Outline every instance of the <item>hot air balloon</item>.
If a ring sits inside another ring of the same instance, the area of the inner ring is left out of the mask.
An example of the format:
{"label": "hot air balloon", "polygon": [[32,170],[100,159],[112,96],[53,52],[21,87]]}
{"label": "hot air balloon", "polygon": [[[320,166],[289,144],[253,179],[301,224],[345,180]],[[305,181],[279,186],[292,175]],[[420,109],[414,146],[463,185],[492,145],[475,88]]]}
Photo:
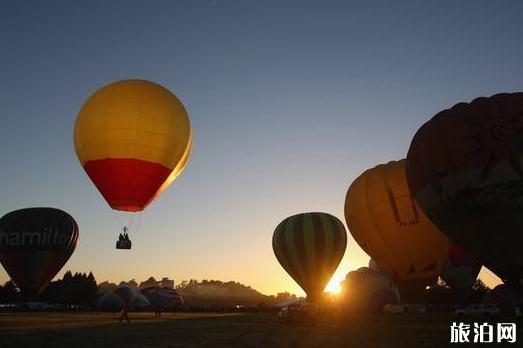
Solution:
{"label": "hot air balloon", "polygon": [[121,309],[124,307],[138,309],[144,309],[150,306],[150,303],[147,298],[136,289],[129,286],[121,286],[104,294],[101,298],[99,302],[98,307],[101,309],[111,310],[116,311]]}
{"label": "hot air balloon", "polygon": [[71,256],[76,246],[78,238],[78,227],[74,219],[67,213],[61,210],[53,208],[28,208],[13,211],[3,216],[0,220],[0,261],[9,275],[25,296],[32,299],[45,288]]}
{"label": "hot air balloon", "polygon": [[521,165],[521,157],[523,153],[523,93],[497,94],[489,98],[478,98],[469,104],[461,103],[436,115],[418,130],[411,143],[407,158],[407,174],[409,186],[419,205],[425,213],[450,239],[470,253],[504,280],[519,288],[518,282],[523,276],[523,201],[523,171]]}
{"label": "hot air balloon", "polygon": [[[345,207],[345,218],[350,232],[361,248],[377,262],[382,269],[392,274],[401,288],[409,288],[409,292],[415,289],[421,291],[427,286],[435,282],[442,271],[449,249],[449,241],[430,221],[421,211],[412,197],[408,188],[405,171],[405,161],[401,160],[379,165],[366,171],[357,178],[350,186],[346,196]],[[404,291],[400,293],[405,297]]]}
{"label": "hot air balloon", "polygon": [[[186,110],[178,98],[165,88],[155,83],[142,80],[123,80],[104,86],[93,94],[85,103],[78,114],[74,131],[75,150],[82,166],[94,184],[112,209],[127,212],[138,212],[144,209],[182,172],[189,158],[192,141],[190,122]],[[127,225],[124,230],[124,237],[127,235]],[[121,242],[126,240],[120,237]]]}
{"label": "hot air balloon", "polygon": [[449,253],[443,269],[441,277],[445,281],[446,285],[453,289],[461,290],[467,293],[471,290],[477,278],[482,266],[476,258],[471,255],[462,248],[453,243],[450,243]]}
{"label": "hot air balloon", "polygon": [[282,266],[307,294],[307,301],[314,302],[319,301],[324,289],[340,262],[346,250],[347,238],[345,229],[342,222],[331,214],[314,212],[295,215],[285,219],[275,229],[272,240],[273,250],[277,259]]}
{"label": "hot air balloon", "polygon": [[399,292],[391,276],[384,271],[373,269],[367,267],[363,267],[348,273],[342,285],[342,295],[345,305],[352,310],[376,312],[381,312],[385,304],[398,304],[400,300]]}
{"label": "hot air balloon", "polygon": [[152,287],[147,287],[139,291],[149,300],[152,308],[160,308],[166,310],[171,310],[183,307],[184,303],[182,296],[174,289],[168,287],[150,286]]}

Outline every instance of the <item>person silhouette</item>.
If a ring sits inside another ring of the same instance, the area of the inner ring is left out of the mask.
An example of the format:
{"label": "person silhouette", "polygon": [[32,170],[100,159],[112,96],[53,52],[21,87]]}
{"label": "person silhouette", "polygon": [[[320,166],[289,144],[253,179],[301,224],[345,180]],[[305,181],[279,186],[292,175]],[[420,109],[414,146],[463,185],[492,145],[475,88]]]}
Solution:
{"label": "person silhouette", "polygon": [[127,304],[122,307],[119,320],[120,323],[125,320],[127,323],[131,323],[130,322],[128,315],[129,308]]}
{"label": "person silhouette", "polygon": [[128,230],[129,229],[125,226],[122,228],[123,232],[123,239],[127,241],[129,241],[129,237],[127,232]]}

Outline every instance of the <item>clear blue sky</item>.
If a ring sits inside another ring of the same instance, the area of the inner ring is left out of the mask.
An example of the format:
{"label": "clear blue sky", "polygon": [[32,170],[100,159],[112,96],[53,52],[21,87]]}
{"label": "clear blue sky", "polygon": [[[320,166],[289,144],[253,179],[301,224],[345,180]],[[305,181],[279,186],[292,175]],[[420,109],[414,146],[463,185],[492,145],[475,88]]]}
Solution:
{"label": "clear blue sky", "polygon": [[[523,28],[521,24],[523,1],[340,1],[10,1],[0,0],[0,214],[25,206],[55,206],[70,212],[80,224],[80,244],[65,269],[94,272],[98,280],[144,279],[148,275],[173,277],[177,281],[190,278],[236,280],[268,293],[299,289],[278,265],[272,253],[271,240],[274,227],[287,215],[305,211],[328,211],[343,219],[343,202],[349,183],[365,169],[383,162],[404,157],[415,130],[437,111],[474,97],[522,90]],[[182,100],[190,114],[194,135],[194,151],[183,175],[146,210],[131,253],[113,249],[120,224],[78,163],[72,143],[72,131],[77,113],[85,99],[97,88],[112,81],[132,77],[148,79],[166,86]],[[346,255],[338,272],[338,279],[369,259],[350,238]],[[0,282],[8,279],[2,268]]]}

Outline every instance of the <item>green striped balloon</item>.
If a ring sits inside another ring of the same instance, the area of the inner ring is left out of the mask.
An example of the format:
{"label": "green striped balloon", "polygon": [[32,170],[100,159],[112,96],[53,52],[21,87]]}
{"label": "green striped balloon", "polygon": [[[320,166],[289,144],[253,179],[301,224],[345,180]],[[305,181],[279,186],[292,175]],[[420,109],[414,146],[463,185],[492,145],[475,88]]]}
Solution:
{"label": "green striped balloon", "polygon": [[275,229],[272,242],[275,255],[281,265],[288,273],[302,288],[307,294],[308,300],[314,301],[320,297],[324,289],[340,262],[345,252],[347,241],[347,236],[343,223],[336,217],[326,213],[313,212],[300,214],[289,217],[282,221]]}

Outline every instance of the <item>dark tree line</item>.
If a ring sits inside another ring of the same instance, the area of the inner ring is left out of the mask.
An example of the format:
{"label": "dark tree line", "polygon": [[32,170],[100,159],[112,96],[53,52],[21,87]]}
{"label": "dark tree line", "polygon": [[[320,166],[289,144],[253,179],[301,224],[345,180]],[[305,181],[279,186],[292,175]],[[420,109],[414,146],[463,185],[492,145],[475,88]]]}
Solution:
{"label": "dark tree line", "polygon": [[[280,293],[275,296],[267,296],[250,287],[234,281],[225,282],[216,280],[190,280],[181,282],[176,288],[184,300],[187,307],[204,308],[215,306],[224,307],[266,308],[280,302],[298,299],[295,295],[286,292]],[[25,298],[13,282],[9,281],[0,287],[0,303],[13,304],[27,302],[42,302],[48,304],[54,304],[66,306],[80,306],[86,308],[95,308],[100,295],[117,287],[118,285],[106,282],[98,285],[92,273],[73,273],[68,270],[61,279],[51,282],[37,298]],[[121,282],[120,286],[130,286],[139,290],[138,283],[134,280],[127,282]]]}
{"label": "dark tree line", "polygon": [[198,281],[192,279],[188,281],[183,281],[175,288],[184,299],[186,306],[193,307],[222,306],[230,306],[239,305],[249,307],[253,307],[270,304],[274,301],[274,297],[264,295],[250,287],[234,281],[224,282],[216,280],[206,280]]}
{"label": "dark tree line", "polygon": [[62,279],[50,283],[36,299],[31,299],[25,298],[16,287],[12,281],[8,281],[4,286],[0,286],[0,303],[15,303],[24,302],[29,300],[49,303],[52,304],[77,305],[87,307],[92,307],[96,305],[97,297],[97,284],[94,275],[90,272],[89,274],[76,272],[73,276],[72,271],[67,271]]}

